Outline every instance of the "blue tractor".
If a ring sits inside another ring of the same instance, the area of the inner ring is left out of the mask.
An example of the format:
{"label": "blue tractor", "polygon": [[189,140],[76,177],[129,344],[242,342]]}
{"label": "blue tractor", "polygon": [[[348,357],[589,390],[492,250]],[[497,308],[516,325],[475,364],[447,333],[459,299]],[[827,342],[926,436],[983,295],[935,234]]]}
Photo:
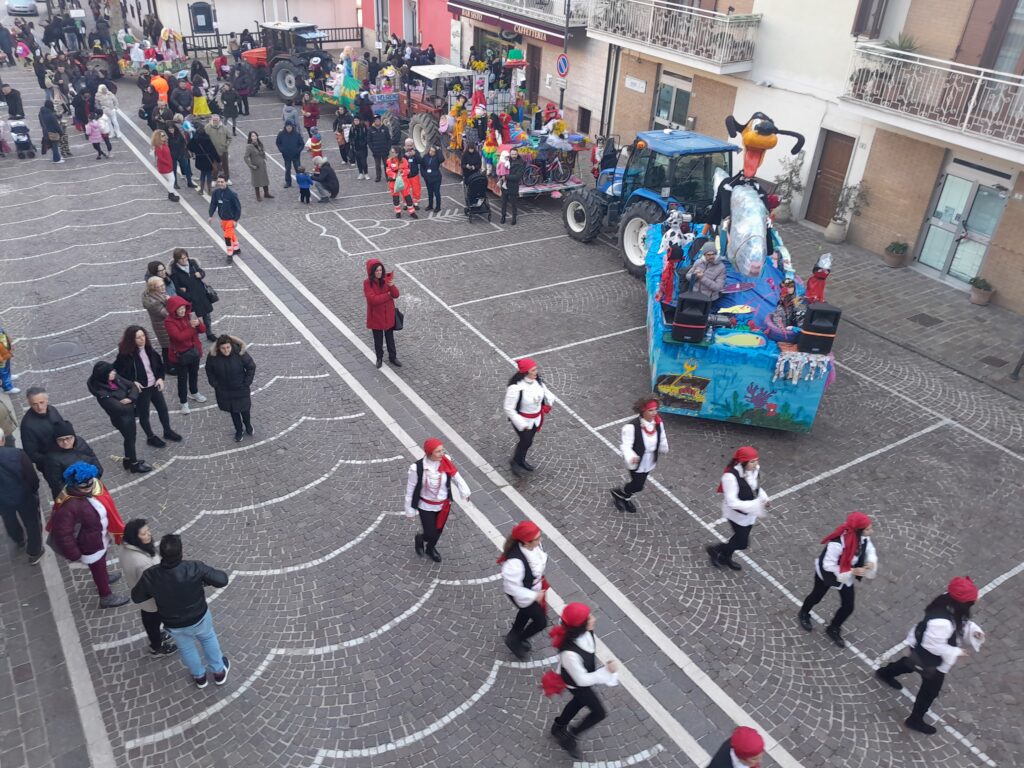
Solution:
{"label": "blue tractor", "polygon": [[663,220],[671,208],[683,209],[695,225],[706,223],[715,196],[714,177],[716,169],[721,169],[727,178],[732,176],[732,154],[740,150],[738,146],[690,131],[666,129],[639,133],[633,143],[624,150],[615,167],[602,167],[595,189],[572,190],[563,197],[563,221],[569,236],[580,242],[591,242],[608,226],[617,226],[619,246],[623,253],[625,267],[633,276],[644,277],[647,246],[646,237],[648,227]]}

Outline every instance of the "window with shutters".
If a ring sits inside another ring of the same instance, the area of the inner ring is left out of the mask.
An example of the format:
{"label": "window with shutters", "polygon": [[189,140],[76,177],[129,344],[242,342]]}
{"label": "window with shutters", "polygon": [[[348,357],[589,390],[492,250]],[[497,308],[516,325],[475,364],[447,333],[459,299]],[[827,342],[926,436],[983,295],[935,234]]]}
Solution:
{"label": "window with shutters", "polygon": [[1021,74],[1024,55],[1024,0],[1018,0],[1017,4],[1006,28],[1005,34],[997,53],[992,68],[998,71]]}
{"label": "window with shutters", "polygon": [[888,0],[859,0],[855,17],[854,24],[851,34],[855,36],[877,39],[880,34]]}

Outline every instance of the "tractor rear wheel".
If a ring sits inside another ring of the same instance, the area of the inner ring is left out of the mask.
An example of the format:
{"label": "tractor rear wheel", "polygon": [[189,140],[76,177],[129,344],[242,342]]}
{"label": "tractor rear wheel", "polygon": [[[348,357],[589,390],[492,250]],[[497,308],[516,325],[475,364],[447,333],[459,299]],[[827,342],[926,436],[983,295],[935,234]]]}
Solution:
{"label": "tractor rear wheel", "polygon": [[664,213],[660,206],[649,200],[642,200],[628,206],[621,216],[618,232],[618,242],[623,254],[624,266],[629,273],[642,279],[646,274],[647,233],[650,226],[664,219]]}
{"label": "tractor rear wheel", "polygon": [[382,127],[386,128],[389,135],[391,145],[401,147],[402,143],[401,128],[400,122],[396,114],[390,111],[387,111],[381,114]]}
{"label": "tractor rear wheel", "polygon": [[413,115],[409,123],[409,136],[412,140],[417,151],[424,155],[431,146],[443,146],[437,117],[428,112],[422,112]]}
{"label": "tractor rear wheel", "polygon": [[271,85],[282,101],[292,100],[299,97],[299,83],[301,79],[300,71],[292,62],[284,60],[276,63],[271,71],[270,80]]}
{"label": "tractor rear wheel", "polygon": [[592,190],[572,190],[563,196],[563,221],[567,234],[576,241],[586,243],[594,240],[602,230],[607,210],[607,205],[600,195]]}

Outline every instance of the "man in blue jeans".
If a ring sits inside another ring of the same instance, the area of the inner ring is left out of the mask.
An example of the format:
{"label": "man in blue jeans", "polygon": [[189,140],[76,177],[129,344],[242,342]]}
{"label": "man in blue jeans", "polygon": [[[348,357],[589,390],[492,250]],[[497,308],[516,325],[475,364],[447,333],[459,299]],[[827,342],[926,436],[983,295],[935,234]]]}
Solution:
{"label": "man in blue jeans", "polygon": [[[230,666],[229,660],[222,654],[205,597],[204,586],[222,588],[228,584],[228,575],[223,571],[211,567],[200,561],[183,560],[181,540],[177,534],[166,534],[161,539],[159,547],[161,562],[147,569],[131,592],[133,602],[141,603],[151,598],[155,599],[158,612],[165,627],[178,645],[182,660],[191,673],[198,688],[205,688],[208,684],[208,671],[212,673],[215,684],[222,685],[226,682]],[[202,648],[205,666],[196,647],[197,642]]]}

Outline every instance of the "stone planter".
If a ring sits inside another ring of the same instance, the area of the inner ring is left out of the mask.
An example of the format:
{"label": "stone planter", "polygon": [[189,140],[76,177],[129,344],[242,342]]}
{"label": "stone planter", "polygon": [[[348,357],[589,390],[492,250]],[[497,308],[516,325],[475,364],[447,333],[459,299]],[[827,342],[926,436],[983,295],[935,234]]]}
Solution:
{"label": "stone planter", "polygon": [[901,268],[906,267],[909,263],[909,259],[910,253],[909,249],[900,253],[894,252],[887,248],[884,252],[882,258],[886,265],[892,268]]}
{"label": "stone planter", "polygon": [[774,221],[780,223],[786,223],[792,221],[793,217],[792,215],[791,204],[788,202],[782,202],[774,209],[773,213]]}
{"label": "stone planter", "polygon": [[971,304],[982,306],[987,305],[995,291],[994,289],[988,290],[980,289],[972,286],[970,289],[970,295],[969,299]]}
{"label": "stone planter", "polygon": [[844,242],[846,238],[848,222],[844,221],[831,220],[824,232],[824,238],[826,242],[833,244],[839,244]]}

